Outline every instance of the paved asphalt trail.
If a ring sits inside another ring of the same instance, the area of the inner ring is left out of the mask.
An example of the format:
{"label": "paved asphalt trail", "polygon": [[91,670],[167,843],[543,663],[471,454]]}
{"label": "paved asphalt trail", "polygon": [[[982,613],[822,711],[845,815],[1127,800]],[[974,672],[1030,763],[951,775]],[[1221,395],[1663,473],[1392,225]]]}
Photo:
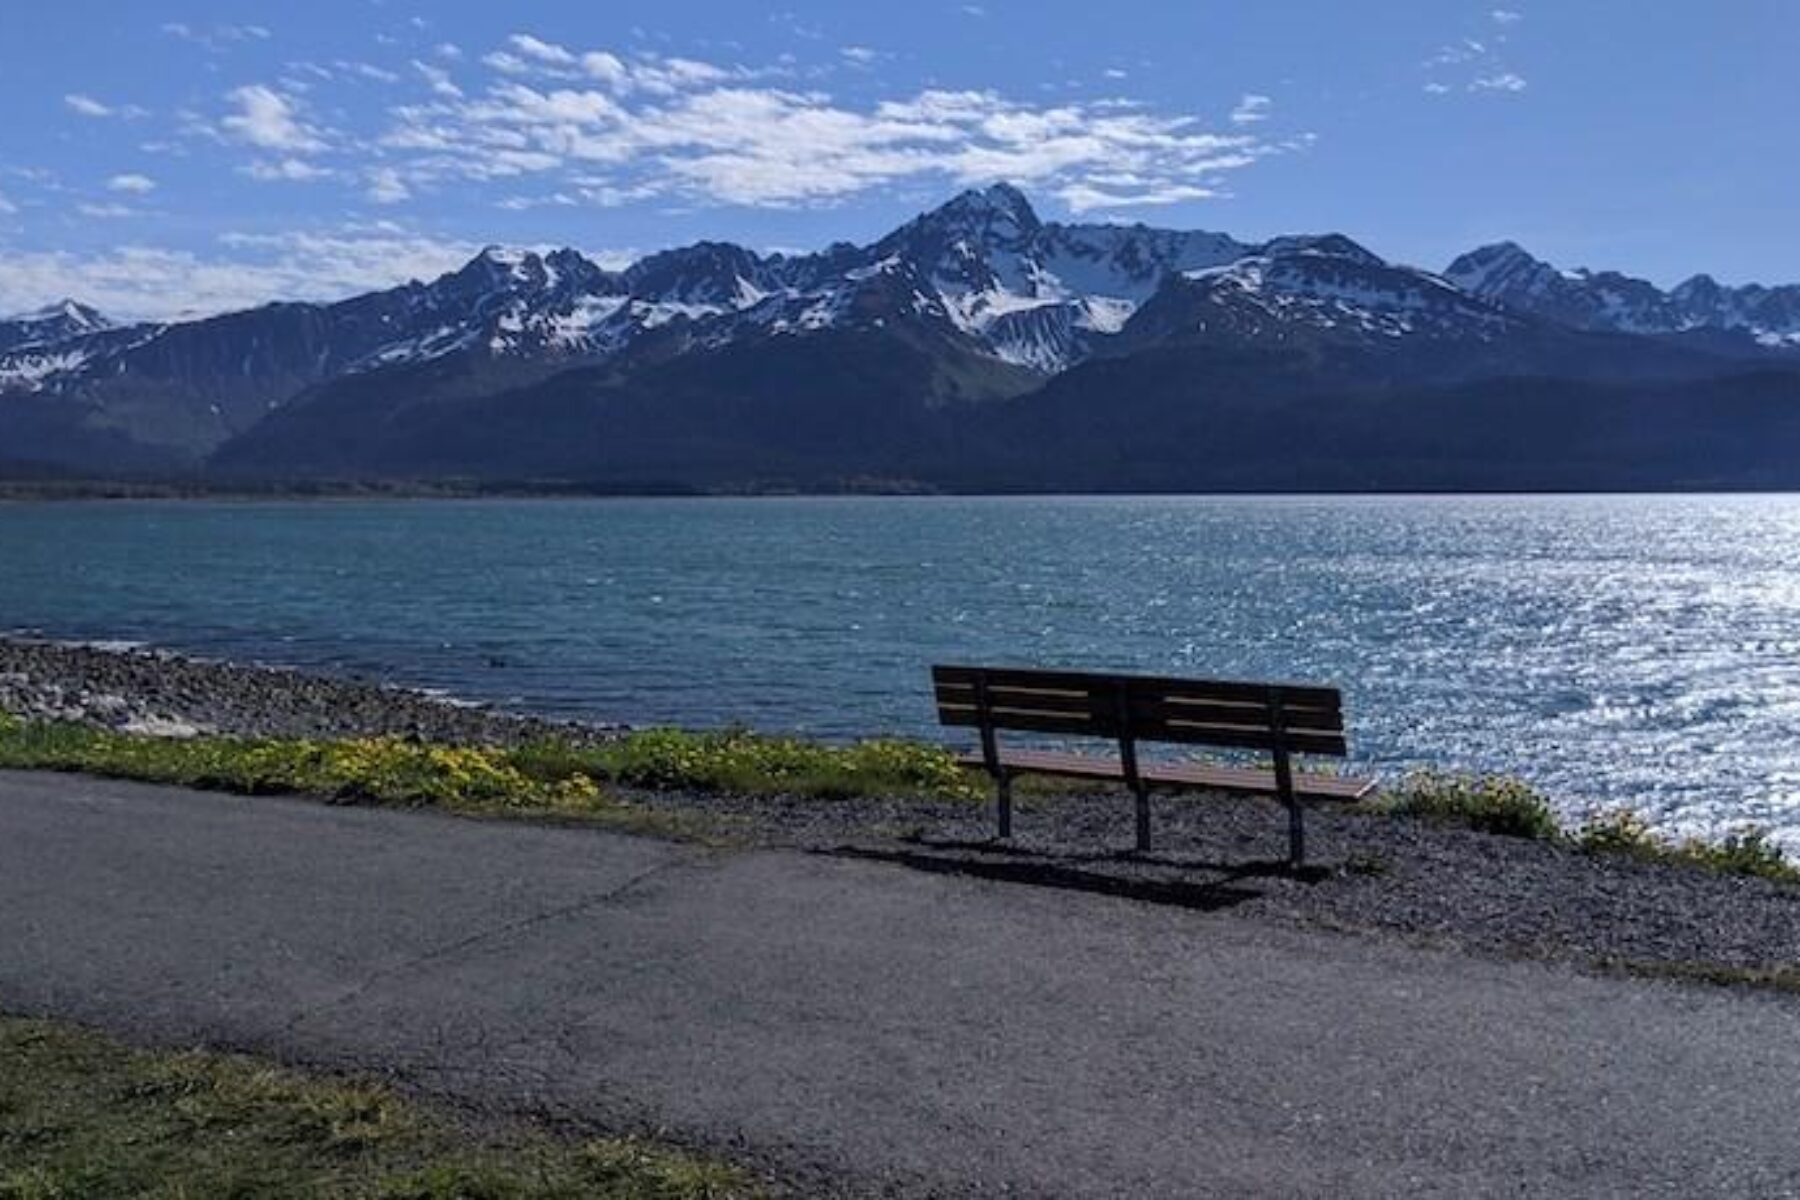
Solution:
{"label": "paved asphalt trail", "polygon": [[0,772],[0,1010],[80,1019],[144,1041],[228,1044],[315,1065],[392,1070],[415,1086],[495,1108],[520,1107],[617,1126],[663,1126],[684,1140],[749,1154],[814,1182],[879,1192],[1096,1196],[1431,1195],[1800,1196],[1800,1004],[1788,998],[1589,977],[1534,963],[1499,963],[1129,901],[924,874],[872,863],[774,852],[722,854],[635,837]]}

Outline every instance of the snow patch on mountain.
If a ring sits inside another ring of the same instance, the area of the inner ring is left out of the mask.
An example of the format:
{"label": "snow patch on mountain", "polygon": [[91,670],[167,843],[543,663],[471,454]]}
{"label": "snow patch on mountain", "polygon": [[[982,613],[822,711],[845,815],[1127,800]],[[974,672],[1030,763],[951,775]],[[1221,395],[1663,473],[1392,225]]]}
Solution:
{"label": "snow patch on mountain", "polygon": [[1698,275],[1666,292],[1650,282],[1616,272],[1558,268],[1535,257],[1514,242],[1505,242],[1478,248],[1454,261],[1446,271],[1447,278],[1471,293],[1507,307],[1580,329],[1652,335],[1715,331],[1743,334],[1771,350],[1800,347],[1800,284],[1772,288],[1754,284],[1734,289],[1719,284],[1709,276]]}
{"label": "snow patch on mountain", "polygon": [[34,393],[43,390],[47,381],[60,375],[78,372],[88,360],[88,354],[81,350],[27,350],[11,352],[0,358],[0,395],[9,392]]}

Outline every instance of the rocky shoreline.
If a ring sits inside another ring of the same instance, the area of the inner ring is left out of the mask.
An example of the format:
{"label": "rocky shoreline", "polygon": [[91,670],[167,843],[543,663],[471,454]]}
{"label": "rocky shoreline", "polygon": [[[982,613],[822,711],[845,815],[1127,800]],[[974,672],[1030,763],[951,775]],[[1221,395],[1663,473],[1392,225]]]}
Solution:
{"label": "rocky shoreline", "polygon": [[0,710],[29,718],[79,721],[129,732],[168,736],[208,733],[277,737],[402,736],[449,743],[511,745],[553,735],[584,741],[615,735],[621,727],[556,722],[454,702],[411,689],[341,679],[287,669],[210,661],[157,650],[18,638],[0,638]]}
{"label": "rocky shoreline", "polygon": [[[1307,819],[1315,872],[1297,878],[1274,863],[1285,846],[1285,814],[1272,802],[1199,796],[1159,797],[1155,803],[1156,854],[1134,854],[1131,804],[1104,789],[1022,797],[1013,844],[995,845],[987,806],[896,798],[837,799],[612,788],[662,828],[731,844],[875,858],[906,866],[1022,884],[1080,890],[1363,936],[1392,937],[1489,956],[1552,959],[1579,966],[1727,982],[1772,982],[1789,997],[1800,993],[1800,886],[1713,873],[1694,867],[1584,854],[1568,845],[1491,835],[1412,819],[1320,806]],[[0,711],[150,733],[216,732],[257,736],[401,736],[465,744],[515,744],[550,735],[587,741],[617,736],[623,727],[572,725],[455,704],[413,691],[279,669],[203,661],[164,652],[0,638]]]}

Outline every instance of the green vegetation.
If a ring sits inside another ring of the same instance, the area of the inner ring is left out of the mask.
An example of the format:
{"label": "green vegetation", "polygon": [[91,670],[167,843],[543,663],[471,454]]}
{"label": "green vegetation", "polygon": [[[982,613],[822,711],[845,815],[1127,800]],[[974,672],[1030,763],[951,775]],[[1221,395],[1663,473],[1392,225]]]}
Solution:
{"label": "green vegetation", "polygon": [[1749,876],[1800,884],[1800,869],[1762,828],[1746,827],[1712,842],[1696,838],[1673,840],[1656,833],[1642,816],[1629,808],[1613,808],[1592,815],[1572,831],[1562,825],[1545,797],[1523,781],[1504,776],[1453,774],[1426,771],[1409,775],[1398,787],[1367,805],[1370,811],[1415,816],[1496,834],[1566,843],[1590,855],[1621,855],[1642,861],[1695,867],[1722,874]]}
{"label": "green vegetation", "polygon": [[372,1083],[302,1075],[243,1057],[193,1052],[141,1052],[67,1025],[0,1016],[0,1200],[77,1200],[83,1198],[255,1197],[282,1200],[328,1196],[377,1200],[572,1200],[594,1196],[619,1200],[709,1200],[758,1194],[751,1179],[730,1167],[637,1139],[563,1140],[534,1130],[480,1131]]}
{"label": "green vegetation", "polygon": [[135,736],[67,722],[28,722],[0,715],[0,767],[73,771],[247,794],[306,793],[350,803],[439,808],[462,813],[572,816],[619,822],[647,819],[645,812],[605,792],[603,785],[836,798],[876,795],[972,800],[980,789],[947,750],[899,741],[871,741],[840,747],[738,732],[703,734],[651,729],[591,748],[547,741],[516,748],[431,745],[393,737],[330,740],[249,738],[218,736],[176,739]]}
{"label": "green vegetation", "polygon": [[1788,966],[1753,967],[1711,962],[1689,962],[1606,958],[1596,961],[1601,969],[1639,977],[1724,987],[1758,988],[1800,994],[1800,968]]}
{"label": "green vegetation", "polygon": [[1392,792],[1382,795],[1370,806],[1378,811],[1421,817],[1501,835],[1542,840],[1554,839],[1561,831],[1548,799],[1524,782],[1507,776],[1459,774],[1425,771],[1407,776]]}
{"label": "green vegetation", "polygon": [[29,722],[0,718],[0,767],[64,770],[249,794],[309,793],[345,802],[414,807],[433,806],[461,812],[531,811],[578,812],[600,810],[609,804],[594,779],[574,770],[552,777],[526,775],[502,749],[431,745],[395,738],[326,740],[213,737],[178,739],[137,736],[66,722]]}
{"label": "green vegetation", "polygon": [[[960,800],[980,799],[982,792],[970,773],[957,764],[954,754],[940,747],[892,739],[870,740],[843,747],[736,731],[712,734],[662,729],[639,732],[613,743],[582,751],[561,750],[564,760],[620,784],[649,788],[714,790],[751,794],[795,795],[828,799],[875,795]],[[524,767],[554,758],[558,748],[531,747],[521,752]]]}
{"label": "green vegetation", "polygon": [[1618,854],[1645,861],[1693,866],[1723,874],[1750,876],[1800,884],[1800,866],[1788,860],[1781,847],[1770,840],[1766,830],[1748,826],[1713,842],[1694,838],[1672,840],[1655,833],[1638,813],[1626,808],[1614,808],[1590,816],[1574,833],[1571,841],[1584,852],[1591,854]]}

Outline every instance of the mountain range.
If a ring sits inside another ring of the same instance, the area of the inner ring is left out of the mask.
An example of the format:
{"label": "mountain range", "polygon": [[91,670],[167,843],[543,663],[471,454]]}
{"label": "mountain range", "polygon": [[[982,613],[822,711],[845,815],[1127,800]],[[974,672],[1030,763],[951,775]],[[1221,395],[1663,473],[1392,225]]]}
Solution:
{"label": "mountain range", "polygon": [[0,474],[188,477],[210,481],[447,480],[656,489],[889,488],[1130,490],[1786,487],[1800,485],[1800,286],[1729,288],[1700,275],[1668,291],[1620,273],[1559,270],[1510,242],[1481,247],[1436,273],[1388,261],[1342,234],[1296,235],[1253,244],[1216,233],[1042,221],[1016,187],[967,191],[869,245],[835,244],[813,254],[765,255],[725,242],[702,242],[608,271],[577,252],[488,249],[448,275],[330,303],[281,303],[189,321],[120,324],[73,300],[0,322]]}

